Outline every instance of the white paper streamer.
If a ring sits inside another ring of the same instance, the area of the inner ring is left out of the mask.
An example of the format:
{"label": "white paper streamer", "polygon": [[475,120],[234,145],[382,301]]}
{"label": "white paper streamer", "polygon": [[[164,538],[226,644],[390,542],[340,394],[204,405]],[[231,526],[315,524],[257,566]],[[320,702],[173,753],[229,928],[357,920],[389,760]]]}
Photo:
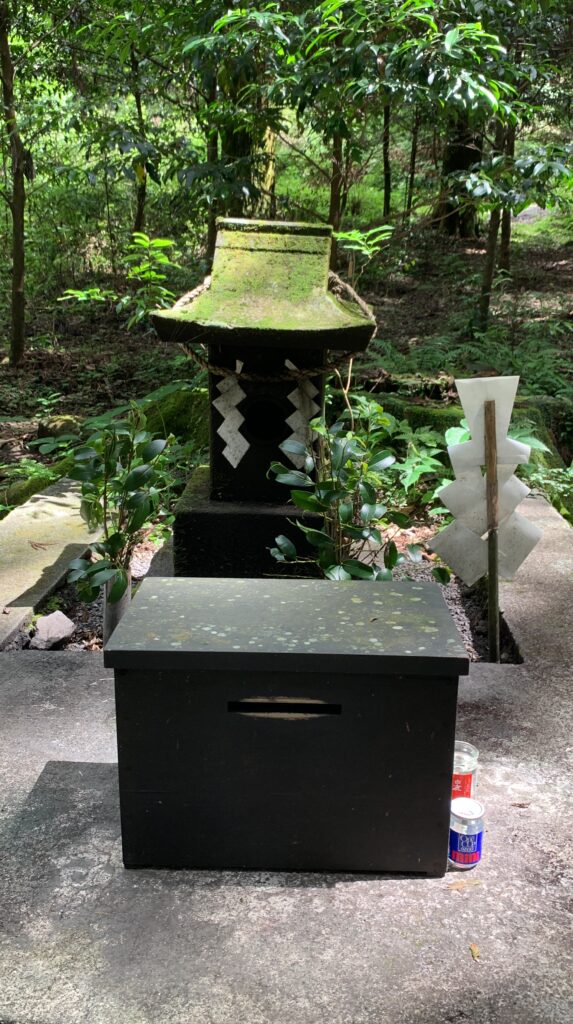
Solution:
{"label": "white paper streamer", "polygon": [[516,512],[516,508],[529,492],[527,486],[514,475],[515,466],[529,462],[530,447],[506,437],[517,389],[519,376],[460,380],[455,381],[471,435],[471,440],[447,448],[457,479],[439,492],[439,499],[456,518],[454,522],[434,538],[430,546],[466,584],[471,585],[488,572],[486,479],[481,468],[485,462],[485,423],[484,402],[495,400],[496,420],[497,472],[499,511],[498,534],[500,576],[510,579],[540,539],[541,531],[523,516]]}

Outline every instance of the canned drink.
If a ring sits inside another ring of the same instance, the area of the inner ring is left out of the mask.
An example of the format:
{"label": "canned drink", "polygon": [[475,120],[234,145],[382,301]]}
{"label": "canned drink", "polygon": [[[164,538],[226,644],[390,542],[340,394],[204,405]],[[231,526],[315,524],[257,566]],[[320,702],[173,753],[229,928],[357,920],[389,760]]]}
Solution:
{"label": "canned drink", "polygon": [[449,862],[454,868],[465,870],[475,867],[481,861],[484,826],[484,806],[476,800],[468,798],[457,798],[452,801],[451,811],[449,847]]}
{"label": "canned drink", "polygon": [[455,743],[452,782],[452,800],[460,797],[475,798],[477,789],[477,765],[479,752],[472,744],[456,739]]}

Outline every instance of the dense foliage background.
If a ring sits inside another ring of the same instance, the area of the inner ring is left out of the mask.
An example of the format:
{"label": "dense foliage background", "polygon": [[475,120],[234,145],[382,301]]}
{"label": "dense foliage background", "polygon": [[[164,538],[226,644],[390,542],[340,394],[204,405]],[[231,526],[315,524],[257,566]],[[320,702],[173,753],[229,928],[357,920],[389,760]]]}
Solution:
{"label": "dense foliage background", "polygon": [[[0,0],[0,55],[4,119],[0,139],[0,341],[13,367],[35,368],[32,393],[18,399],[17,376],[5,377],[0,393],[4,415],[37,411],[36,399],[69,402],[70,386],[57,387],[71,360],[78,379],[73,405],[108,406],[115,397],[115,376],[129,396],[180,372],[181,356],[163,351],[147,333],[146,311],[201,281],[210,264],[219,214],[330,222],[339,236],[333,263],[365,292],[379,314],[379,344],[371,349],[375,368],[435,374],[484,363],[500,373],[520,368],[526,385],[551,394],[570,389],[570,294],[541,307],[542,336],[521,303],[519,248],[509,246],[515,216],[535,203],[560,215],[527,225],[517,241],[551,230],[550,244],[565,247],[570,238],[573,5],[562,0],[326,0],[322,3],[154,2]],[[391,301],[400,285],[417,291],[406,310]],[[80,341],[89,348],[79,359],[71,355]],[[528,254],[520,269],[533,268]]]}

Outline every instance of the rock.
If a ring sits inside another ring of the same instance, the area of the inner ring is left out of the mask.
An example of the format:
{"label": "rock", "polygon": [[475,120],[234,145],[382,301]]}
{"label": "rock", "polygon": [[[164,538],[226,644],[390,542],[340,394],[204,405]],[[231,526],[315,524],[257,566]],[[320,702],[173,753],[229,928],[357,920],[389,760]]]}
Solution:
{"label": "rock", "polygon": [[71,415],[60,415],[50,417],[38,423],[37,436],[39,439],[51,437],[60,437],[64,435],[79,435],[81,428],[82,422],[79,417]]}
{"label": "rock", "polygon": [[59,610],[52,613],[38,618],[36,624],[36,632],[30,643],[30,648],[41,650],[50,649],[71,636],[75,629],[75,623]]}

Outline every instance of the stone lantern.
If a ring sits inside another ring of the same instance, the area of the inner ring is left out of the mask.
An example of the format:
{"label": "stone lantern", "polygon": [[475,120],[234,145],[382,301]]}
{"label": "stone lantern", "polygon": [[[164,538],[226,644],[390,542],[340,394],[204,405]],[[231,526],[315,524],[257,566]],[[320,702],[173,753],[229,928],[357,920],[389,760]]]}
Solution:
{"label": "stone lantern", "polygon": [[195,471],[177,507],[174,528],[175,575],[244,577],[272,574],[277,568],[269,552],[277,535],[284,532],[293,513],[286,488],[267,477],[272,460],[300,467],[300,457],[283,453],[278,446],[288,438],[306,442],[309,438],[309,421],[320,413],[326,369],[332,353],[354,353],[365,349],[374,331],[374,321],[358,303],[336,297],[327,289],[332,227],[312,224],[220,219],[211,282],[188,302],[153,314],[154,324],[162,340],[176,342],[192,352],[205,351],[209,375],[210,467]]}

